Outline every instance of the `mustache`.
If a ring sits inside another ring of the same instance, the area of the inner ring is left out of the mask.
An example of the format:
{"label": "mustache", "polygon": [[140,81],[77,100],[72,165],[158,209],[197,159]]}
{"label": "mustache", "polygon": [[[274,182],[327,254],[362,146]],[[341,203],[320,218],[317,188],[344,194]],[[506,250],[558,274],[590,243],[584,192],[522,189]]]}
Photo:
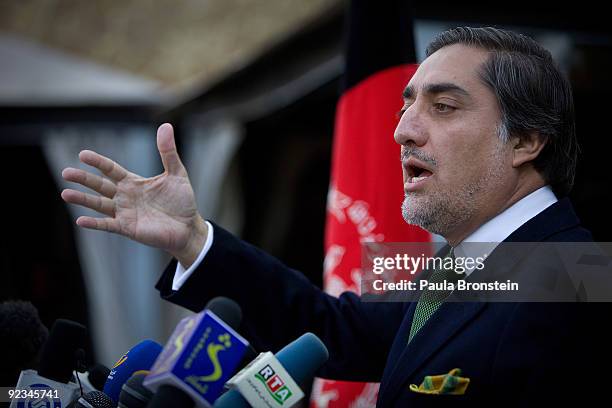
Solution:
{"label": "mustache", "polygon": [[437,161],[433,157],[426,154],[420,150],[414,147],[403,147],[400,154],[400,160],[403,161],[407,159],[411,156],[417,157],[417,159],[434,167],[437,166]]}

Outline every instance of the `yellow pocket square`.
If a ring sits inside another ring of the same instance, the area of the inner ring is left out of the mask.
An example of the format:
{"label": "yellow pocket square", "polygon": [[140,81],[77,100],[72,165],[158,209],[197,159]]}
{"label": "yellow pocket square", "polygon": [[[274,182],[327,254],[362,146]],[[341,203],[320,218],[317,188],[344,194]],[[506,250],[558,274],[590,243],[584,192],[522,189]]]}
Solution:
{"label": "yellow pocket square", "polygon": [[447,374],[431,376],[426,376],[420,386],[411,383],[409,387],[411,391],[423,394],[450,395],[464,395],[471,379],[465,377],[461,377],[461,370],[458,368],[453,369]]}

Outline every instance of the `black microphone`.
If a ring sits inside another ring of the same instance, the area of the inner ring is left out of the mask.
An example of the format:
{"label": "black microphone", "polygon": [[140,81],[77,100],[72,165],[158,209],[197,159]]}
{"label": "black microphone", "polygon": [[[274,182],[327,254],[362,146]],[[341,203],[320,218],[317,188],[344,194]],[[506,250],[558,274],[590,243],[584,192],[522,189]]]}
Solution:
{"label": "black microphone", "polygon": [[[57,319],[53,325],[47,341],[44,345],[41,354],[38,372],[34,370],[24,370],[20,374],[16,389],[25,390],[32,390],[53,391],[53,406],[60,404],[64,406],[75,400],[79,394],[80,387],[71,381],[72,373],[78,365],[77,357],[87,345],[87,329],[79,323],[64,319]],[[11,406],[15,406],[22,401],[13,399]],[[26,404],[33,401],[26,400]]]}
{"label": "black microphone", "polygon": [[[84,392],[96,391],[103,391],[104,386],[108,376],[110,373],[110,369],[102,364],[96,364],[88,368],[87,372],[81,373],[77,372],[76,374]],[[77,381],[75,378],[75,382]]]}
{"label": "black microphone", "polygon": [[76,352],[85,348],[87,344],[87,329],[82,324],[66,319],[57,319],[53,324],[50,335],[42,350],[38,373],[39,375],[58,382],[67,383],[72,379],[72,374],[77,366]]}
{"label": "black microphone", "polygon": [[169,384],[162,384],[157,390],[153,398],[147,407],[148,408],[166,408],[170,407],[177,408],[191,408],[195,406],[195,402],[193,400],[187,393],[180,389]]}
{"label": "black microphone", "polygon": [[145,377],[149,372],[148,370],[143,370],[136,373],[130,377],[122,387],[121,394],[120,392],[118,407],[121,408],[145,408],[153,396],[153,393],[142,384]]}
{"label": "black microphone", "polygon": [[107,395],[100,391],[92,391],[82,395],[82,396],[71,403],[66,408],[115,408],[115,406],[111,399]]}
{"label": "black microphone", "polygon": [[0,360],[2,364],[2,370],[0,370],[0,386],[12,386],[17,383],[21,370],[38,369],[40,351],[48,336],[48,330],[41,322],[38,311],[31,302],[23,301],[7,301],[0,303]]}
{"label": "black microphone", "polygon": [[242,320],[242,312],[240,306],[233,300],[223,296],[219,296],[212,299],[206,304],[205,309],[213,312],[234,330],[238,330]]}
{"label": "black microphone", "polygon": [[93,387],[97,390],[102,391],[108,376],[110,373],[110,369],[102,364],[96,364],[88,369],[88,380]]}

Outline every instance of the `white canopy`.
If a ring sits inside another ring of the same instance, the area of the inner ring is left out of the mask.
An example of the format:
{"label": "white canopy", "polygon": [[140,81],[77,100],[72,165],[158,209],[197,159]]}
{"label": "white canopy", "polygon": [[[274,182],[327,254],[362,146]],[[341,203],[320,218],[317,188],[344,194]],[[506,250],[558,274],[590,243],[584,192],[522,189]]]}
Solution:
{"label": "white canopy", "polygon": [[0,106],[27,106],[142,105],[158,104],[165,95],[160,91],[161,83],[89,61],[15,36],[0,34]]}

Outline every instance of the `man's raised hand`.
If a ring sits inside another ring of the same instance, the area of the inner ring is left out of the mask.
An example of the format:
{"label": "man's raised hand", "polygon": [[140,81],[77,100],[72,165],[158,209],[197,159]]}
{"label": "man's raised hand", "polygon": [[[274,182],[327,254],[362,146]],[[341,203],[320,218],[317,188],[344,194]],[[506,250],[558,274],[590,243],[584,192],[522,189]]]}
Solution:
{"label": "man's raised hand", "polygon": [[90,194],[67,188],[60,194],[66,202],[83,206],[94,210],[106,216],[101,218],[82,216],[77,219],[76,224],[82,227],[116,233],[145,244],[163,249],[178,259],[184,267],[188,267],[194,262],[204,245],[208,228],[197,210],[195,198],[186,170],[177,153],[172,126],[166,123],[159,127],[157,133],[157,145],[164,167],[164,173],[150,178],[145,178],[128,171],[112,160],[95,152],[87,150],[81,151],[79,155],[80,161],[98,169],[105,177],[75,168],[65,168],[61,174],[65,180],[78,183],[94,191],[99,194]]}

